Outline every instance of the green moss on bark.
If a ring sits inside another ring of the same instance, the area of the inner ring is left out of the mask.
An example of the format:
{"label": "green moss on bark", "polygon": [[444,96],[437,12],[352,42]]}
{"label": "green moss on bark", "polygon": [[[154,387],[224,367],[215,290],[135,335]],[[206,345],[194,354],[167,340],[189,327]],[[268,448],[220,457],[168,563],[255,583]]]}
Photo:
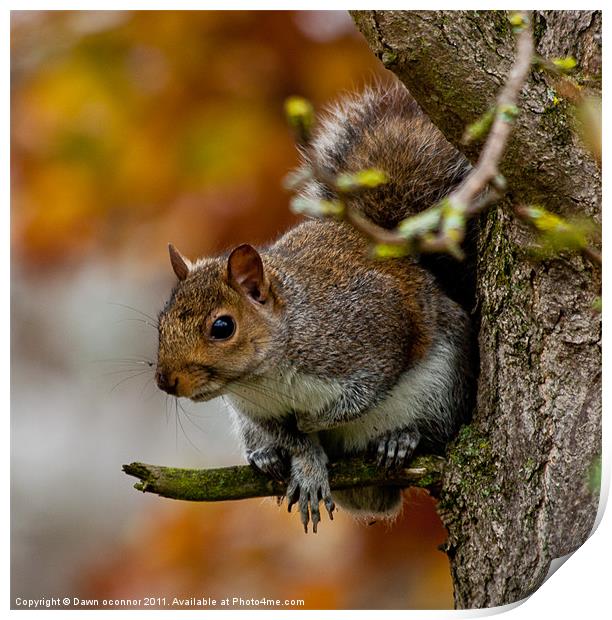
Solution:
{"label": "green moss on bark", "polygon": [[[134,485],[137,490],[154,493],[167,498],[191,501],[221,501],[259,497],[285,495],[286,487],[285,483],[273,481],[249,466],[238,466],[203,470],[187,469],[133,463],[122,467],[124,472],[141,480]],[[329,473],[331,488],[339,490],[373,485],[406,487],[415,486],[426,489],[435,494],[440,487],[445,460],[439,456],[426,455],[416,457],[409,465],[392,476],[372,462],[357,457],[331,464]]]}
{"label": "green moss on bark", "polygon": [[497,482],[498,464],[492,452],[488,437],[473,424],[463,427],[448,451],[448,460],[453,473],[451,484],[447,484],[443,494],[440,498],[440,509],[444,511],[449,508],[456,510],[457,505],[461,503],[465,497],[476,498],[485,498],[499,491],[499,486]]}

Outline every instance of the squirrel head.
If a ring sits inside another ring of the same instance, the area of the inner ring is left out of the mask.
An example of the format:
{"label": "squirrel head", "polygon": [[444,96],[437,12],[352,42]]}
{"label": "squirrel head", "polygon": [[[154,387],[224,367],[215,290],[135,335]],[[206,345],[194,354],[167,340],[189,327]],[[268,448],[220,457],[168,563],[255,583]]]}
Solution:
{"label": "squirrel head", "polygon": [[282,304],[266,272],[260,254],[251,246],[246,244],[238,246],[226,257],[200,259],[194,264],[184,257],[170,244],[169,249],[171,263],[178,280],[165,307],[159,315],[158,328],[159,341],[156,380],[159,387],[170,394],[198,401],[208,400],[228,391],[232,382],[236,382],[265,370],[274,359],[279,340],[282,321]]}

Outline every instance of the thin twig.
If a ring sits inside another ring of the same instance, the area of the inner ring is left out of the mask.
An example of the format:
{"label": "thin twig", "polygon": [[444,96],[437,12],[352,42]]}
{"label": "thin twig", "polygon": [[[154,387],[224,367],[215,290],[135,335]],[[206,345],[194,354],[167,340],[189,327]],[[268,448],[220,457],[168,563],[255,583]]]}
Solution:
{"label": "thin twig", "polygon": [[[497,98],[495,106],[495,116],[479,159],[471,171],[458,188],[442,201],[423,212],[433,214],[438,222],[438,234],[418,232],[411,238],[399,230],[389,230],[372,223],[350,206],[345,207],[344,218],[374,242],[380,244],[403,246],[410,244],[413,250],[420,253],[447,252],[456,255],[460,254],[459,246],[465,235],[465,227],[467,220],[479,213],[501,198],[505,183],[499,173],[499,166],[506,148],[516,114],[519,95],[528,75],[534,54],[533,31],[529,12],[519,12],[522,25],[517,36],[516,57],[507,79]],[[329,179],[324,179],[324,183],[329,183]]]}
{"label": "thin twig", "polygon": [[449,197],[451,202],[460,205],[469,205],[499,173],[498,167],[504,153],[513,124],[514,111],[517,107],[518,98],[528,75],[531,66],[534,48],[530,14],[526,12],[521,14],[525,25],[518,34],[516,58],[505,83],[497,98],[496,108],[497,112],[483,149],[475,166],[459,187]]}
{"label": "thin twig", "polygon": [[432,241],[424,240],[419,244],[419,251],[424,252],[434,251],[439,252],[442,247],[450,250],[463,240],[465,233],[465,220],[480,212],[498,199],[501,195],[493,189],[482,198],[481,193],[491,184],[495,185],[504,184],[499,178],[499,165],[503,157],[516,113],[519,95],[525,83],[531,67],[534,50],[533,35],[530,12],[520,12],[523,25],[517,37],[515,61],[504,85],[497,98],[495,107],[496,113],[485,143],[477,162],[471,171],[458,188],[447,197],[448,210],[463,215],[463,227],[446,230],[443,222],[439,233]]}

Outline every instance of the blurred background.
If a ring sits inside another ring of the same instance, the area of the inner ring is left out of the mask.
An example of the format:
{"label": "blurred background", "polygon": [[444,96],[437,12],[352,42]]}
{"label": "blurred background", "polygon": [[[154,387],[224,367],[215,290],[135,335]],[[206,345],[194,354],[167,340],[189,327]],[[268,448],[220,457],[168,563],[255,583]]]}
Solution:
{"label": "blurred background", "polygon": [[190,258],[223,250],[241,242],[269,242],[294,223],[281,179],[298,161],[283,115],[283,99],[298,93],[319,106],[384,76],[384,71],[344,12],[99,12],[12,12],[12,289],[11,293],[12,373],[12,591],[13,597],[73,596],[126,598],[177,596],[303,598],[307,608],[452,608],[452,592],[447,557],[436,548],[446,539],[432,500],[423,492],[406,492],[404,514],[393,524],[363,525],[340,512],[334,522],[323,521],[316,536],[303,534],[298,517],[267,499],[205,505],[182,503],[136,492],[120,465],[136,460],[165,465],[207,467],[243,463],[222,403],[195,404],[166,398],[152,382],[156,335],[153,323],[174,281],[166,253],[169,240]]}

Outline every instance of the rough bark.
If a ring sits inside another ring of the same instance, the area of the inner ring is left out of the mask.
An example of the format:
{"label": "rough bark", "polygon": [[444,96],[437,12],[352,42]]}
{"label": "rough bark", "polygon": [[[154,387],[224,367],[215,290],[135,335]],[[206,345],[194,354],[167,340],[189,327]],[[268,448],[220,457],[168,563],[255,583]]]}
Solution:
{"label": "rough bark", "polygon": [[[479,323],[480,374],[476,409],[471,424],[463,429],[450,451],[438,508],[449,533],[447,546],[458,608],[488,607],[509,603],[525,597],[542,583],[552,559],[575,551],[590,534],[597,510],[598,490],[589,485],[589,476],[601,453],[601,321],[592,304],[599,294],[600,274],[586,259],[575,255],[535,263],[525,250],[532,236],[510,213],[510,204],[537,203],[565,216],[584,215],[601,220],[600,170],[575,133],[572,105],[562,97],[557,79],[534,69],[520,99],[521,113],[501,167],[510,188],[509,200],[489,211],[478,223],[475,321]],[[401,79],[447,138],[474,162],[479,146],[464,147],[460,142],[465,127],[491,106],[513,60],[514,38],[505,12],[441,11],[353,11],[353,18],[379,59]],[[541,55],[549,58],[573,55],[578,61],[577,80],[593,92],[601,89],[601,13],[594,11],[534,12],[536,47]]]}

